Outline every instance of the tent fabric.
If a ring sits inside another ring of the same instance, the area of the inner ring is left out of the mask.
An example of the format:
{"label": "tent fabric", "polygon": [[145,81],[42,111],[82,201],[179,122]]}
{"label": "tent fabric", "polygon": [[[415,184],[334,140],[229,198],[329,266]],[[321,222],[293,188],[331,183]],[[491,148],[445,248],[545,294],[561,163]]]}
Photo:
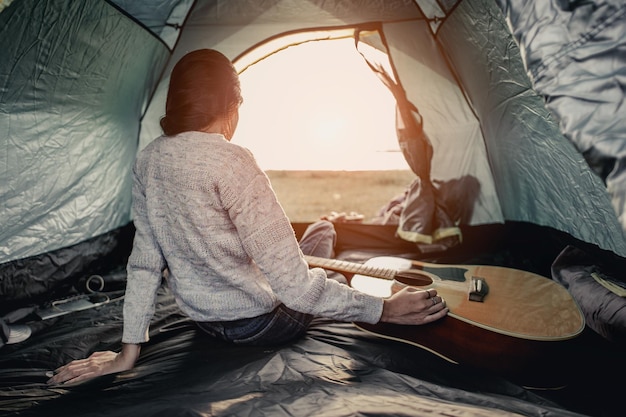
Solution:
{"label": "tent fabric", "polygon": [[124,0],[112,0],[111,3],[115,5],[143,25],[166,44],[169,49],[173,49],[180,35],[181,29],[190,10],[193,4],[193,0],[177,0],[161,1],[157,3],[152,1]]}
{"label": "tent fabric", "polygon": [[[327,28],[352,28],[377,22],[389,46],[388,54],[408,98],[423,116],[425,132],[433,144],[431,179],[448,199],[464,206],[462,218],[472,225],[521,221],[553,227],[622,256],[626,255],[626,241],[605,185],[563,134],[553,113],[548,111],[525,71],[522,55],[505,19],[514,7],[485,0],[446,1],[435,33],[428,18],[439,14],[426,15],[414,1],[339,2],[291,0],[249,3],[245,0],[181,2],[167,0],[145,9],[140,2],[90,0],[86,2],[22,0],[11,3],[0,12],[3,58],[0,64],[0,128],[4,133],[0,215],[6,220],[0,232],[0,263],[20,259],[73,245],[128,223],[130,219],[129,173],[136,152],[160,134],[159,120],[163,112],[169,69],[187,51],[202,47],[217,48],[235,60],[268,40],[278,40],[282,34]],[[617,37],[599,38],[598,47],[619,52],[623,41]],[[476,184],[476,194],[448,195],[460,183]],[[594,25],[585,29],[576,24],[580,34],[593,31]],[[527,20],[527,28],[547,22]],[[617,190],[615,180],[610,180],[609,190]],[[621,78],[619,66],[613,79]]]}
{"label": "tent fabric", "polygon": [[[368,65],[376,74],[393,95],[396,101],[396,134],[400,149],[408,165],[416,176],[404,196],[407,201],[403,202],[397,233],[402,239],[416,243],[420,251],[433,250],[433,246],[439,250],[455,246],[460,240],[460,230],[456,225],[460,223],[457,219],[453,219],[448,212],[457,212],[451,208],[441,206],[442,198],[436,195],[431,180],[431,163],[433,152],[431,143],[423,129],[423,120],[417,109],[408,99],[402,86],[395,82],[392,74],[385,70],[383,65],[370,59],[366,55],[362,54]],[[356,35],[356,44],[358,50],[360,37]]]}
{"label": "tent fabric", "polygon": [[84,2],[21,0],[12,3],[0,13],[0,122],[2,158],[0,165],[0,215],[2,222],[0,233],[0,263],[23,258],[75,244],[130,222],[130,172],[136,151],[141,116],[170,53],[165,46],[142,27],[106,2],[93,0]]}
{"label": "tent fabric", "polygon": [[606,191],[598,177],[590,173],[583,158],[562,135],[555,120],[543,105],[543,98],[535,92],[525,73],[516,43],[509,35],[499,9],[486,3],[469,1],[460,3],[442,26],[437,36],[465,90],[481,124],[489,163],[505,220],[524,221],[554,227],[587,241],[584,236],[594,234],[606,241],[597,243],[624,255],[624,235],[609,201]]}
{"label": "tent fabric", "polygon": [[[458,84],[446,61],[439,51],[439,47],[436,40],[429,36],[430,29],[426,21],[389,23],[384,25],[384,31],[389,47],[389,54],[397,72],[408,99],[417,109],[422,118],[423,130],[433,148],[433,154],[430,163],[430,176],[437,185],[438,194],[450,197],[444,206],[453,207],[468,224],[477,224],[500,223],[504,221],[501,204],[498,198],[491,168],[489,164],[479,121],[468,104],[462,88]],[[476,189],[471,198],[457,198],[448,191],[454,190],[457,183],[459,188]],[[413,213],[405,213],[404,217],[412,220],[409,224],[416,223]],[[405,225],[401,224],[398,229],[404,229]],[[417,33],[420,41],[415,40]],[[478,182],[479,187],[472,186]]]}
{"label": "tent fabric", "polygon": [[114,276],[112,268],[122,269],[123,275],[115,274],[118,278],[105,281],[105,291],[119,290],[125,288],[125,271],[124,264],[130,252],[134,230],[133,224],[125,226],[92,238],[74,245],[37,255],[0,264],[0,316],[18,309],[35,305],[41,305],[52,300],[66,297],[72,293],[82,293],[86,291],[84,278],[96,273],[106,275],[110,277]]}
{"label": "tent fabric", "polygon": [[620,0],[592,1],[558,1],[528,2],[512,0],[498,0],[512,32],[522,51],[525,67],[534,87],[545,99],[546,106],[559,122],[559,126],[566,136],[585,157],[588,163],[605,182],[622,228],[626,231],[626,188],[625,184],[626,120],[622,115],[626,113],[626,4]]}

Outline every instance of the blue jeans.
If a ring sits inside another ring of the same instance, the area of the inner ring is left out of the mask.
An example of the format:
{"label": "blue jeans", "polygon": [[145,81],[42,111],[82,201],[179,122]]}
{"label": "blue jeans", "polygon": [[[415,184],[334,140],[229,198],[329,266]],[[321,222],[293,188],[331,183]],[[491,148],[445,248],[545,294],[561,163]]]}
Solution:
{"label": "blue jeans", "polygon": [[[302,337],[313,319],[312,315],[299,312],[288,308],[283,304],[281,304],[271,312],[255,317],[223,322],[198,322],[197,325],[205,332],[223,340],[237,344],[264,345],[278,345]],[[328,258],[333,257],[336,238],[336,232],[332,223],[325,221],[318,221],[308,226],[299,243],[302,252],[306,255]]]}

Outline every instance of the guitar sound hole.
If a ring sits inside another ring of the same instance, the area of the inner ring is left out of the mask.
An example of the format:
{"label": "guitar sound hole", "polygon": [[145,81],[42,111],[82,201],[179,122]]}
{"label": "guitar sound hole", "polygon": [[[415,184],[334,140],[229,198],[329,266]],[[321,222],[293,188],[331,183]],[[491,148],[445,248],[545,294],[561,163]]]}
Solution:
{"label": "guitar sound hole", "polygon": [[394,279],[398,282],[408,286],[422,287],[431,285],[433,282],[432,278],[427,275],[414,271],[404,271],[395,275]]}

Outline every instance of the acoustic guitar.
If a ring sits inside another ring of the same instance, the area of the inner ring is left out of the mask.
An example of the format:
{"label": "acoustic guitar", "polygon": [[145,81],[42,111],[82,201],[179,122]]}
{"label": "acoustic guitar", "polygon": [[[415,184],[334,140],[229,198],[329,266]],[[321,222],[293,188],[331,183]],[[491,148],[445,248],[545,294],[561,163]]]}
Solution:
{"label": "acoustic guitar", "polygon": [[447,317],[426,325],[407,325],[354,323],[358,328],[378,336],[411,344],[427,350],[451,362],[493,372],[513,379],[527,386],[537,388],[558,388],[565,384],[574,352],[572,343],[585,327],[584,317],[576,302],[565,288],[551,279],[526,271],[490,265],[457,265],[435,264],[402,258],[385,256],[372,258],[363,264],[338,260],[306,256],[309,265],[340,272],[355,274],[350,281],[351,286],[365,293],[386,298],[408,285],[422,290],[434,288],[445,301],[450,311]]}

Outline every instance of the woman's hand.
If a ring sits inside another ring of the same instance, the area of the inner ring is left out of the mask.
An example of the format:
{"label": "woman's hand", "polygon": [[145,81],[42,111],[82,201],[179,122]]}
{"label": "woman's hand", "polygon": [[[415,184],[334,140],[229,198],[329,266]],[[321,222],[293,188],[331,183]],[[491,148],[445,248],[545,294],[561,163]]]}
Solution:
{"label": "woman's hand", "polygon": [[411,287],[406,287],[384,300],[383,311],[380,321],[398,324],[418,325],[433,322],[446,316],[449,310],[444,300],[438,296],[435,289],[421,290]]}
{"label": "woman's hand", "polygon": [[75,360],[65,365],[60,367],[54,371],[54,376],[47,381],[48,384],[75,383],[81,382],[99,376],[128,370],[132,369],[139,355],[140,349],[140,345],[132,344],[124,344],[120,353],[110,351],[96,352],[89,356],[87,359]]}

